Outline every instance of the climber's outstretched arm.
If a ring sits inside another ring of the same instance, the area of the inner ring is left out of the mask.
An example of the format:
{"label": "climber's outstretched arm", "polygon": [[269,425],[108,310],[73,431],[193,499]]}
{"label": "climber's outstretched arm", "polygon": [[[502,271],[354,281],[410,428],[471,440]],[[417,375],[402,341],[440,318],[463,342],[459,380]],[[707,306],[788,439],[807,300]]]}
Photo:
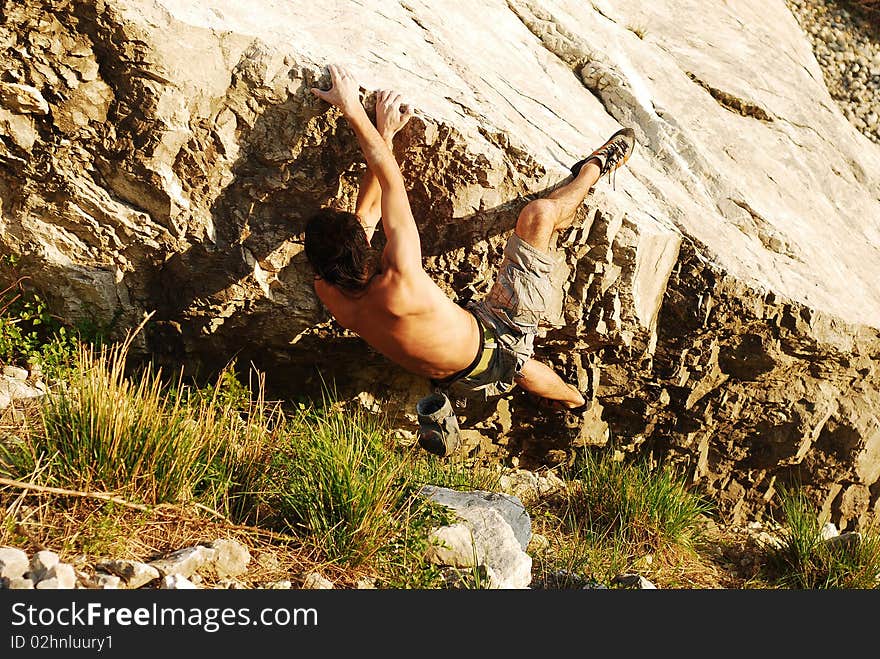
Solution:
{"label": "climber's outstretched arm", "polygon": [[332,87],[327,92],[313,87],[312,92],[320,98],[340,108],[356,135],[368,166],[377,179],[381,188],[381,217],[387,241],[383,257],[383,270],[397,270],[402,272],[413,269],[421,269],[421,253],[419,235],[409,204],[402,174],[391,150],[369,118],[359,98],[359,87],[349,72],[335,65],[329,65]]}
{"label": "climber's outstretched arm", "polygon": [[[383,90],[377,93],[376,104],[376,119],[375,123],[377,130],[386,143],[389,149],[393,151],[393,138],[403,127],[412,115],[411,110],[401,104],[400,95],[390,90]],[[381,187],[375,175],[368,165],[361,178],[355,212],[365,231],[369,243],[381,218]]]}
{"label": "climber's outstretched arm", "polygon": [[355,214],[363,227],[369,244],[371,241],[377,225],[381,218],[381,188],[377,179],[368,165],[361,177],[355,210]]}

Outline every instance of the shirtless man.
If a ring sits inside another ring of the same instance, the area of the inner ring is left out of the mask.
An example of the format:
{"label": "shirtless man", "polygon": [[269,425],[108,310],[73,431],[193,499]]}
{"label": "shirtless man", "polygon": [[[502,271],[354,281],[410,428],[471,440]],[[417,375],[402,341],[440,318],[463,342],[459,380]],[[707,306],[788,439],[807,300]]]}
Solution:
{"label": "shirtless man", "polygon": [[[635,137],[628,127],[617,132],[601,147],[572,167],[573,180],[545,197],[528,203],[520,212],[514,233],[509,238],[494,287],[483,300],[472,302],[465,309],[448,298],[423,269],[419,233],[411,211],[402,174],[391,149],[393,137],[411,118],[412,112],[394,91],[380,91],[377,96],[375,127],[359,99],[359,85],[346,69],[330,64],[331,87],[327,92],[313,87],[312,94],[339,108],[356,135],[368,167],[361,180],[355,214],[325,209],[308,221],[305,234],[305,252],[317,275],[314,284],[317,295],[340,325],[355,332],[382,354],[411,372],[429,379],[440,390],[454,386],[459,392],[478,392],[485,396],[505,394],[517,384],[554,409],[578,411],[590,406],[578,388],[563,381],[552,368],[532,358],[534,338],[548,298],[549,276],[556,262],[549,246],[554,232],[569,226],[582,202],[599,178],[623,165],[632,153]],[[369,243],[380,219],[387,242],[381,254]]]}

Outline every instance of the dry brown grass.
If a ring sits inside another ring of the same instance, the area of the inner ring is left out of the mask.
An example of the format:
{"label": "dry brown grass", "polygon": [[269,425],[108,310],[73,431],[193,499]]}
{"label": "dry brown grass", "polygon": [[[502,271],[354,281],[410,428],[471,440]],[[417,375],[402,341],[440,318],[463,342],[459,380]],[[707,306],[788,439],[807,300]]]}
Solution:
{"label": "dry brown grass", "polygon": [[767,587],[759,576],[763,551],[741,532],[713,524],[707,525],[699,542],[692,549],[673,548],[657,556],[651,569],[658,587],[680,589],[761,589]]}
{"label": "dry brown grass", "polygon": [[[97,499],[93,493],[82,492],[72,496],[15,486],[0,484],[0,546],[14,546],[31,553],[47,548],[88,576],[94,576],[94,566],[104,559],[126,559],[148,562],[182,548],[223,538],[236,539],[248,548],[252,557],[247,573],[239,580],[247,586],[256,588],[265,583],[289,580],[296,586],[307,573],[317,571],[341,588],[355,587],[358,580],[376,576],[364,569],[344,568],[321,560],[315,547],[291,536],[257,527],[235,524],[196,504],[145,506],[136,503],[129,506]],[[0,411],[0,444],[23,440],[32,433],[42,431],[39,402],[17,401],[12,406]],[[206,576],[202,585],[209,588],[216,583]],[[39,485],[40,473],[34,473],[30,479]]]}
{"label": "dry brown grass", "polygon": [[[359,579],[377,576],[366,570],[357,570],[321,561],[315,548],[292,537],[214,519],[201,509],[159,509],[143,512],[100,501],[0,488],[0,546],[16,546],[30,553],[45,549],[52,550],[87,576],[94,576],[94,565],[105,559],[127,559],[148,562],[179,549],[222,538],[235,539],[247,547],[252,557],[247,573],[239,580],[247,587],[258,588],[267,583],[290,579],[295,588],[309,572],[317,571],[341,588],[354,588]],[[632,566],[619,566],[618,572],[634,570],[662,589],[760,589],[770,587],[759,578],[761,551],[747,536],[713,525],[694,548],[667,548],[651,555],[651,559]],[[564,552],[566,540],[553,523],[544,518],[535,518],[534,530],[548,536],[555,554]],[[211,588],[218,582],[204,574],[202,587]]]}
{"label": "dry brown grass", "polygon": [[40,405],[36,400],[26,400],[17,400],[8,407],[0,410],[0,443],[17,439],[22,439],[28,436],[31,432],[38,431],[42,428],[41,422]]}
{"label": "dry brown grass", "polygon": [[[94,566],[103,560],[124,559],[148,562],[182,548],[225,538],[237,540],[249,549],[252,558],[247,573],[239,580],[248,587],[257,587],[268,582],[291,580],[295,586],[309,572],[318,571],[341,587],[351,587],[359,578],[372,575],[342,569],[321,562],[314,551],[294,538],[256,528],[245,527],[210,518],[207,513],[198,509],[139,511],[100,501],[16,490],[6,487],[0,489],[0,546],[14,546],[31,553],[47,548],[88,576],[94,576]],[[202,586],[211,587],[217,582],[205,575]]]}

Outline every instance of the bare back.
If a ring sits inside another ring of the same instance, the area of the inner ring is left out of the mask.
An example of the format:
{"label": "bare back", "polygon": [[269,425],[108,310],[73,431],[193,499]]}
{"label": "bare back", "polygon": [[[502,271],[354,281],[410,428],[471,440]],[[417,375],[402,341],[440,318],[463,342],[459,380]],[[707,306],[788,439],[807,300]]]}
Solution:
{"label": "bare back", "polygon": [[474,317],[449,299],[422,269],[419,232],[411,210],[402,174],[391,147],[394,134],[404,126],[412,115],[411,107],[404,111],[399,94],[384,90],[377,95],[375,126],[359,99],[359,86],[349,71],[335,65],[329,65],[332,87],[327,91],[311,88],[315,95],[339,107],[356,136],[367,165],[359,190],[356,214],[369,241],[377,222],[381,220],[386,242],[382,255],[380,272],[373,277],[362,294],[352,295],[320,279],[315,280],[315,291],[330,312],[342,326],[355,332],[381,353],[412,373],[433,379],[442,379],[459,372],[471,364],[479,349],[479,328]]}
{"label": "bare back", "polygon": [[428,378],[442,379],[460,371],[470,365],[479,348],[479,329],[473,316],[448,298],[422,269],[411,269],[404,273],[394,270],[379,273],[371,281],[365,292],[358,296],[348,294],[320,279],[315,280],[315,292],[331,313],[342,326],[355,332],[382,354],[411,372]]}

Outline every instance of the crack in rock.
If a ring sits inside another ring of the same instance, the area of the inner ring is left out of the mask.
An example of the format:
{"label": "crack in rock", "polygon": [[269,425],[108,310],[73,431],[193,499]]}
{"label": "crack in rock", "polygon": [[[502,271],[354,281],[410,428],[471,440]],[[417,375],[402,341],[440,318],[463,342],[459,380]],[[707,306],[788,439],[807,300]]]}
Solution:
{"label": "crack in rock", "polygon": [[691,72],[686,72],[689,78],[702,87],[723,107],[742,116],[755,118],[767,122],[772,122],[773,118],[768,112],[758,105],[717,88],[704,81]]}

